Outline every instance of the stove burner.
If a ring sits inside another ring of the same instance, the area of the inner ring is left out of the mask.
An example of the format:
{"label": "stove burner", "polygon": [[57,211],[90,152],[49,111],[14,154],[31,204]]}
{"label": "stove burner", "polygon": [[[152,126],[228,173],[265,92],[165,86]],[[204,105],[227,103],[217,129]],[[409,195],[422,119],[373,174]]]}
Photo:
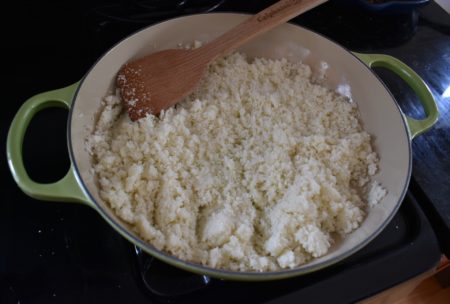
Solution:
{"label": "stove burner", "polygon": [[148,25],[168,19],[183,15],[198,13],[205,13],[221,9],[226,0],[133,0],[129,1],[113,1],[106,3],[95,5],[84,12],[86,30],[86,34],[91,42],[89,50],[89,55],[93,61],[104,53],[113,45],[125,37],[138,30]]}
{"label": "stove burner", "polygon": [[154,21],[156,19],[162,19],[174,16],[196,13],[206,13],[218,9],[226,0],[142,0],[134,0],[130,2],[126,2],[112,3],[100,5],[91,9],[88,14],[95,14],[111,21],[115,21],[127,23],[142,24],[147,24]]}
{"label": "stove burner", "polygon": [[136,264],[138,273],[144,288],[152,295],[163,298],[174,298],[194,293],[208,286],[211,282],[211,278],[205,275],[198,275],[173,267],[154,258],[148,255],[139,248],[134,245],[134,253],[136,257]]}

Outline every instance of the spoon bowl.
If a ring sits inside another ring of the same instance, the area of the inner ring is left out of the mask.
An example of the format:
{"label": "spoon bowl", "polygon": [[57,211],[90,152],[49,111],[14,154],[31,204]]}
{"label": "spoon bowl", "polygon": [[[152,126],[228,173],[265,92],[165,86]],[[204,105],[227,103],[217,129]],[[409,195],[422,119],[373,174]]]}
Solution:
{"label": "spoon bowl", "polygon": [[129,115],[130,119],[134,121],[150,113],[157,115],[164,110],[178,102],[182,97],[187,95],[193,91],[203,75],[207,65],[198,63],[194,65],[187,60],[195,55],[194,50],[176,49],[170,49],[157,52],[145,57],[126,64],[120,70],[115,84],[120,88],[125,108]]}

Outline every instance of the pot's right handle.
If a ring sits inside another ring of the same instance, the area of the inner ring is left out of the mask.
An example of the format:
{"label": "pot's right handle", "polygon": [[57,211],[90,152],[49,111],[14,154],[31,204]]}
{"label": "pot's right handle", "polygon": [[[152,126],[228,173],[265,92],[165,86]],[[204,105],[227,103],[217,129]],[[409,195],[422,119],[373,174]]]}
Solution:
{"label": "pot's right handle", "polygon": [[7,156],[9,167],[14,178],[21,190],[31,197],[42,200],[52,201],[75,202],[85,203],[92,206],[92,204],[79,185],[76,174],[72,164],[65,177],[58,181],[53,183],[37,183],[30,178],[25,168],[22,155],[22,148],[24,136],[29,123],[36,113],[48,107],[61,107],[69,109],[73,97],[78,86],[78,82],[68,87],[35,95],[26,101],[21,107],[15,116],[9,129],[7,141]]}
{"label": "pot's right handle", "polygon": [[439,112],[434,98],[429,88],[422,78],[403,62],[391,56],[382,54],[369,54],[353,53],[369,67],[382,67],[390,70],[402,78],[413,90],[419,97],[427,117],[421,120],[415,119],[405,115],[407,123],[409,128],[411,139],[423,133],[433,126],[438,121]]}

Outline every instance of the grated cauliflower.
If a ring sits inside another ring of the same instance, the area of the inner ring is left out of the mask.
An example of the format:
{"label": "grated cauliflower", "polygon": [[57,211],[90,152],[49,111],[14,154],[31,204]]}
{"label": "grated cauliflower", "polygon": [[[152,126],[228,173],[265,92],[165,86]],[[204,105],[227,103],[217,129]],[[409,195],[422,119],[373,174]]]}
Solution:
{"label": "grated cauliflower", "polygon": [[312,82],[311,70],[306,64],[258,58],[249,61],[243,54],[235,53],[213,63],[197,90],[176,106],[162,113],[159,118],[151,115],[133,123],[123,111],[119,94],[107,96],[94,132],[87,141],[93,157],[101,196],[122,220],[128,222],[139,235],[155,247],[180,258],[212,267],[238,271],[272,271],[295,267],[326,254],[336,238],[343,237],[357,228],[364,219],[371,198],[370,206],[382,199],[386,192],[379,184],[370,183],[370,177],[376,173],[378,158],[372,148],[370,135],[363,130],[358,118],[357,106],[345,97]]}

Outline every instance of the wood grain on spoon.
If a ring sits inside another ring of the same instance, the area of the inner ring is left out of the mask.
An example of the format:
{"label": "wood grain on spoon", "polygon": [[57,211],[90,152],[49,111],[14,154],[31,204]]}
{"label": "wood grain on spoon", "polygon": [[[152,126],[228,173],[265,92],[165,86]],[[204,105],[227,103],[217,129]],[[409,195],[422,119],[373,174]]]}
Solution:
{"label": "wood grain on spoon", "polygon": [[202,47],[190,50],[178,49],[163,50],[125,64],[119,71],[116,81],[116,85],[120,90],[124,104],[131,120],[135,121],[149,114],[157,115],[163,110],[167,109],[175,104],[195,89],[210,62],[234,50],[248,41],[286,21],[327,1],[325,0],[281,0],[248,19]]}

